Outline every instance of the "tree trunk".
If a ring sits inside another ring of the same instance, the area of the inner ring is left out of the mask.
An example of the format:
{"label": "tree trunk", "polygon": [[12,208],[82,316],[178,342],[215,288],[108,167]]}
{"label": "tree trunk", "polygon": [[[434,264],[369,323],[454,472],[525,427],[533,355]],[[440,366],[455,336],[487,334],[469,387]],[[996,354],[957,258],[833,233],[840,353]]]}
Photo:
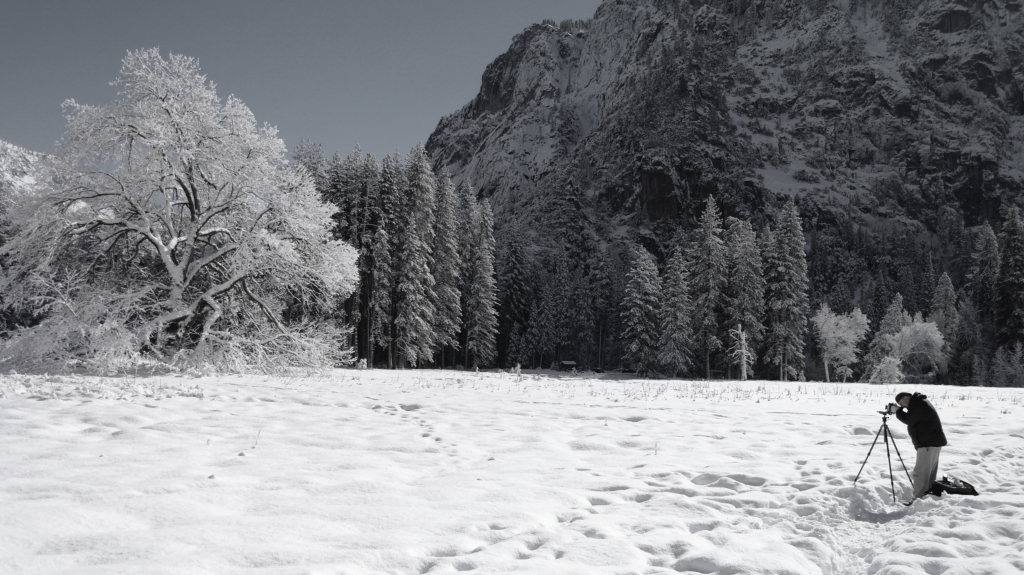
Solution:
{"label": "tree trunk", "polygon": [[708,350],[705,350],[706,377],[707,380],[710,380],[710,354]]}
{"label": "tree trunk", "polygon": [[742,324],[738,324],[738,330],[740,338],[741,360],[740,365],[741,377],[741,381],[747,381],[747,353],[745,335],[742,329]]}
{"label": "tree trunk", "polygon": [[825,373],[826,380],[826,384],[830,382],[829,377],[828,363],[827,361],[823,361]]}

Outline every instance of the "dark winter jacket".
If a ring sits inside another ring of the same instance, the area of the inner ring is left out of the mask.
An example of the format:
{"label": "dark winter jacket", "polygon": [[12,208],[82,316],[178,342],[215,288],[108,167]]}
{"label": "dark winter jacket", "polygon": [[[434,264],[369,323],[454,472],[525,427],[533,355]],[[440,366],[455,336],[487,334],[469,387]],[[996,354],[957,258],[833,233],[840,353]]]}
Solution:
{"label": "dark winter jacket", "polygon": [[934,407],[924,394],[914,393],[910,399],[908,408],[899,410],[895,414],[897,418],[908,426],[908,433],[915,449],[923,447],[940,447],[948,445],[943,431],[940,419]]}

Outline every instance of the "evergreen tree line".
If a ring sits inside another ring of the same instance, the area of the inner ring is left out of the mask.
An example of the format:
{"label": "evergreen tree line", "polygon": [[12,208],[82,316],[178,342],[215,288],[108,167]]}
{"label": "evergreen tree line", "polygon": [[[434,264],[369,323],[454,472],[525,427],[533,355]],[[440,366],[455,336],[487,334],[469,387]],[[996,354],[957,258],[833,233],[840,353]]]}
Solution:
{"label": "evergreen tree line", "polygon": [[[904,234],[874,238],[862,230],[848,230],[848,237],[838,239],[815,230],[806,238],[797,205],[791,199],[758,234],[747,220],[723,217],[710,197],[695,230],[678,238],[660,263],[649,250],[636,246],[626,257],[616,258],[610,249],[596,249],[586,230],[572,183],[552,202],[556,244],[554,250],[528,246],[522,229],[506,230],[500,267],[501,309],[498,352],[500,364],[548,367],[568,358],[587,368],[621,367],[647,374],[795,379],[799,378],[886,381],[908,378],[957,384],[1021,385],[1024,372],[1024,252],[1019,210],[1008,208],[998,236],[987,224],[958,241],[974,249],[960,256],[943,241],[937,251],[941,267],[937,275],[931,247]],[[970,262],[959,272],[955,264],[959,261]]]}
{"label": "evergreen tree line", "polygon": [[636,251],[622,302],[623,337],[628,361],[639,374],[696,375],[710,379],[719,367],[726,377],[745,378],[756,370],[765,375],[772,371],[782,380],[803,378],[809,305],[806,256],[800,214],[791,200],[780,213],[774,229],[767,226],[759,236],[747,221],[730,217],[724,223],[714,199],[710,197],[696,229],[676,246],[660,275],[654,258],[641,248]]}
{"label": "evergreen tree line", "polygon": [[336,153],[329,161],[319,146],[303,141],[292,154],[295,161],[305,168],[323,199],[336,206],[334,236],[357,249],[360,286],[343,304],[342,316],[352,328],[351,343],[361,361],[391,368],[404,367],[493,365],[496,357],[497,317],[497,291],[494,260],[493,216],[487,199],[477,202],[476,192],[467,181],[456,189],[446,168],[435,173],[422,146],[415,147],[405,159],[398,152],[379,161],[371,154],[364,155],[358,147],[345,158]]}
{"label": "evergreen tree line", "polygon": [[[830,223],[829,211],[809,200],[802,204],[805,220],[813,223],[809,236],[809,263],[812,308],[826,304],[838,313],[849,312],[859,304],[877,333],[899,294],[900,308],[912,322],[918,315],[937,324],[944,341],[945,364],[935,373],[937,382],[955,384],[999,384],[1016,381],[1007,373],[1020,373],[1022,361],[1016,351],[1020,338],[1021,286],[1014,278],[1020,275],[1019,245],[1020,209],[1011,205],[1003,207],[999,221],[966,227],[962,216],[952,207],[941,207],[925,220],[930,232],[906,228],[876,235],[850,222]],[[820,361],[807,374],[814,379],[822,377]],[[866,361],[857,366],[864,376],[870,376],[871,363]],[[938,304],[944,311],[944,317],[936,316]],[[867,342],[863,341],[859,351],[867,353]],[[1001,301],[1002,311],[996,311],[996,301]]]}

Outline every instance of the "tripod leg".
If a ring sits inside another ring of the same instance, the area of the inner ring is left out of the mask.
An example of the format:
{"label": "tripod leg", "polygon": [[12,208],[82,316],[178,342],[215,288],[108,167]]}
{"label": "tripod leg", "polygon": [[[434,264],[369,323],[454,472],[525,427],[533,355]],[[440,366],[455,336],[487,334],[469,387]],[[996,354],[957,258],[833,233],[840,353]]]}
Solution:
{"label": "tripod leg", "polygon": [[878,439],[882,432],[885,427],[884,423],[879,429],[866,457],[858,473],[853,482],[855,485],[860,476],[873,449],[876,444]]}
{"label": "tripod leg", "polygon": [[893,500],[894,504],[896,503],[896,499],[893,475],[891,461],[891,455],[889,449],[889,433],[888,426],[883,422],[883,427],[885,431],[885,439],[887,455],[887,459],[889,467],[891,488],[892,492]]}
{"label": "tripod leg", "polygon": [[901,463],[908,478],[908,482],[913,486],[913,481],[899,451],[894,438],[893,439],[893,448],[895,449],[899,459]]}

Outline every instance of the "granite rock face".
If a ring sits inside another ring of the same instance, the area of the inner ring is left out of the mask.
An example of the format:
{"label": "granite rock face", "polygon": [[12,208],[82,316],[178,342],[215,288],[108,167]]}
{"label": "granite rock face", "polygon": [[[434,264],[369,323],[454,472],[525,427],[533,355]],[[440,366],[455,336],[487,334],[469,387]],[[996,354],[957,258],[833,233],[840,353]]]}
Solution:
{"label": "granite rock face", "polygon": [[494,203],[498,232],[526,227],[540,246],[558,231],[553,206],[567,199],[585,225],[585,243],[595,246],[639,241],[658,254],[681,228],[691,228],[707,195],[713,194],[726,215],[746,217],[762,225],[785,195],[796,194],[808,226],[850,225],[876,231],[904,227],[922,236],[935,235],[951,218],[968,227],[999,220],[1000,207],[1024,198],[1024,8],[1019,0],[838,0],[714,0],[708,1],[606,0],[589,21],[537,24],[516,35],[509,50],[486,68],[478,96],[460,110],[442,119],[426,145],[436,167],[448,166],[457,182],[468,178]]}

